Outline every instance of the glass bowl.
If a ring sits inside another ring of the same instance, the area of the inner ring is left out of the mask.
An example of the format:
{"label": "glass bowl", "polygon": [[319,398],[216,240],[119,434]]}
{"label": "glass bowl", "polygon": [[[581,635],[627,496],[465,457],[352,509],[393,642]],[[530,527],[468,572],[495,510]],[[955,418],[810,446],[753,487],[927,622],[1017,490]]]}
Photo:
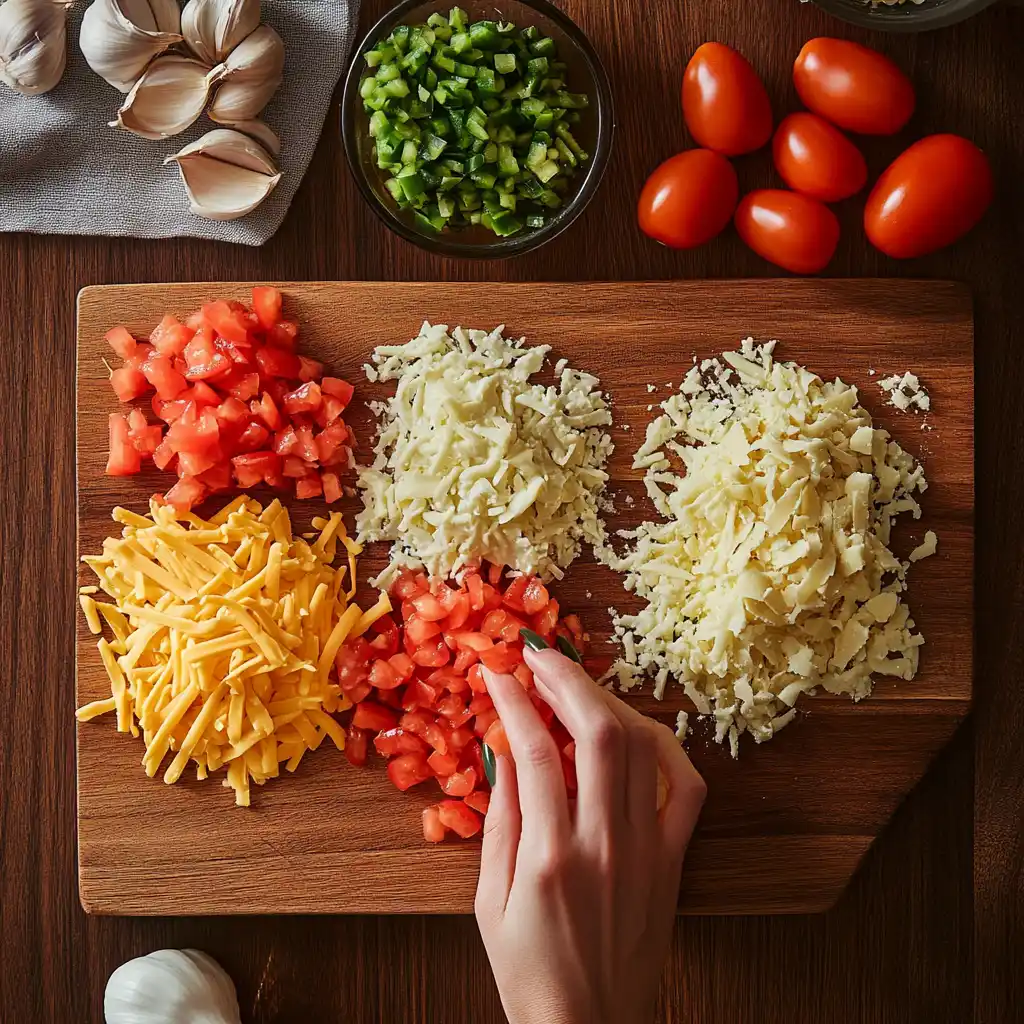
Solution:
{"label": "glass bowl", "polygon": [[864,27],[881,31],[911,33],[941,28],[957,23],[988,7],[995,0],[926,0],[919,4],[909,0],[903,3],[890,5],[879,3],[873,6],[870,0],[813,0],[819,7],[842,20]]}
{"label": "glass bowl", "polygon": [[[584,33],[564,14],[545,0],[456,0],[426,3],[421,0],[403,0],[377,21],[358,44],[346,76],[341,106],[341,129],[346,155],[360,192],[381,220],[393,231],[426,250],[446,256],[489,259],[510,257],[532,250],[562,233],[578,218],[598,188],[609,160],[613,131],[613,105],[609,81],[601,61]],[[472,20],[484,19],[510,21],[518,27],[534,26],[555,40],[560,58],[568,64],[568,89],[586,93],[591,101],[575,131],[591,158],[572,180],[564,202],[543,227],[503,238],[483,229],[448,230],[428,235],[414,225],[411,211],[400,211],[385,187],[385,178],[373,159],[373,141],[369,133],[369,116],[364,110],[358,89],[367,69],[362,55],[399,25],[422,23],[436,10],[444,14],[454,5],[463,8]]]}

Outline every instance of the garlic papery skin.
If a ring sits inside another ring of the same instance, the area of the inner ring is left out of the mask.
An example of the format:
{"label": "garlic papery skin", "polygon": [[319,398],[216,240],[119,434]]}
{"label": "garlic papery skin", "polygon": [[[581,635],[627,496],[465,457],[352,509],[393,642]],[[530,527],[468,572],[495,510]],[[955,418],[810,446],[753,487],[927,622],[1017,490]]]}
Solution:
{"label": "garlic papery skin", "polygon": [[204,64],[192,58],[171,54],[156,58],[130,91],[111,126],[119,127],[147,139],[162,139],[176,135],[194,123],[202,113],[209,96],[211,71]]}
{"label": "garlic papery skin", "polygon": [[186,43],[195,55],[211,65],[222,62],[236,46],[257,29],[260,23],[260,0],[189,0],[181,15],[182,30]]}
{"label": "garlic papery skin", "polygon": [[0,8],[0,81],[23,95],[35,95],[47,92],[56,86],[65,71],[67,52],[67,22],[66,3],[50,0],[7,0]]}
{"label": "garlic papery skin", "polygon": [[237,219],[252,211],[273,191],[281,177],[272,157],[262,145],[240,132],[227,129],[215,129],[166,159],[165,163],[176,162],[189,197],[192,212],[204,218],[223,221]]}
{"label": "garlic papery skin", "polygon": [[169,4],[164,0],[96,0],[85,12],[80,32],[79,43],[85,59],[93,71],[122,93],[129,93],[153,58],[182,40],[176,0]]}
{"label": "garlic papery skin", "polygon": [[276,157],[281,153],[281,141],[275,132],[261,120],[256,119],[233,122],[230,126],[256,140],[269,153]]}
{"label": "garlic papery skin", "polygon": [[217,90],[209,111],[210,120],[220,123],[235,123],[255,118],[263,109],[281,83],[284,63],[284,44],[280,37],[270,26],[262,25],[231,52],[223,65],[222,83]]}
{"label": "garlic papery skin", "polygon": [[200,951],[163,949],[129,961],[115,970],[108,980],[104,997],[104,1013],[106,1024],[168,1024],[173,1021],[191,1024],[240,1024],[240,1015],[234,983],[217,962]]}

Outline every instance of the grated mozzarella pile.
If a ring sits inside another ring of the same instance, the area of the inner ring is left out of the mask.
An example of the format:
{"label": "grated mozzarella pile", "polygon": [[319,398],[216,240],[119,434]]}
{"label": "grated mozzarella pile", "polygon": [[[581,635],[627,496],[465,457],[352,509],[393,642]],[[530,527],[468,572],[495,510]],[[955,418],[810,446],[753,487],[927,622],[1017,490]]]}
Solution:
{"label": "grated mozzarella pile", "polygon": [[[649,427],[633,466],[646,469],[646,489],[665,520],[620,533],[633,543],[621,559],[607,545],[599,554],[611,566],[626,573],[626,586],[649,603],[636,615],[614,615],[615,629],[626,656],[610,670],[624,690],[653,673],[658,698],[671,677],[679,680],[700,714],[714,717],[717,742],[728,740],[734,757],[744,731],[763,743],[792,720],[799,695],[817,687],[858,700],[871,693],[873,673],[908,680],[915,676],[922,639],[902,598],[909,561],[901,563],[889,548],[891,523],[901,513],[922,514],[914,495],[927,487],[922,468],[881,429],[875,429],[854,388],[838,380],[826,383],[803,367],[773,360],[774,342],[759,346],[747,338],[739,351],[695,366]],[[933,553],[936,538],[930,531],[915,556]],[[685,476],[673,472],[668,454],[683,460]]]}
{"label": "grated mozzarella pile", "polygon": [[424,323],[418,337],[402,346],[380,346],[373,352],[370,379],[397,380],[395,396],[374,408],[382,421],[373,466],[358,473],[364,507],[357,520],[360,542],[394,540],[391,564],[373,584],[387,587],[402,566],[426,569],[431,576],[446,577],[482,560],[557,579],[578,553],[581,541],[600,544],[605,536],[597,510],[607,478],[604,466],[613,446],[605,428],[612,423],[610,410],[597,378],[559,363],[558,386],[544,386],[529,379],[540,370],[550,346],[528,347],[502,337],[502,326],[489,333]]}

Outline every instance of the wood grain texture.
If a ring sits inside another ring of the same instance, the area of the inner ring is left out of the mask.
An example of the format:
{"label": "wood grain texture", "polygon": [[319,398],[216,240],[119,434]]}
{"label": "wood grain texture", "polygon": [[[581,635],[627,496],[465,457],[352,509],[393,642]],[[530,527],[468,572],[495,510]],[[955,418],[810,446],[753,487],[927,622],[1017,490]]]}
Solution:
{"label": "wood grain texture", "polygon": [[[237,980],[245,1024],[490,1024],[504,1020],[474,922],[466,917],[115,918],[84,915],[78,903],[74,795],[74,308],[79,288],[102,282],[182,280],[582,280],[780,276],[729,233],[700,251],[670,252],[636,235],[633,202],[645,173],[687,142],[677,107],[681,68],[698,44],[712,38],[740,47],[762,72],[778,114],[797,104],[788,71],[801,43],[815,34],[839,36],[878,46],[912,74],[919,106],[905,137],[859,140],[875,175],[910,137],[951,130],[972,138],[991,155],[997,182],[996,206],[972,236],[946,251],[905,263],[888,260],[864,243],[857,198],[838,207],[844,234],[828,275],[949,278],[968,283],[976,304],[976,689],[973,713],[876,841],[835,909],[812,917],[680,918],[657,1012],[660,1024],[1007,1024],[1024,1004],[1024,977],[1017,967],[1024,930],[1024,747],[1024,692],[1019,683],[1024,650],[1024,490],[1018,470],[1024,426],[1024,320],[1019,316],[1024,224],[1024,132],[1019,130],[1024,9],[999,5],[954,28],[912,37],[858,31],[796,1],[556,0],[587,32],[608,66],[617,104],[617,136],[608,176],[592,206],[567,235],[527,258],[479,266],[434,258],[389,235],[358,197],[336,135],[337,106],[283,229],[259,250],[208,242],[0,236],[0,661],[0,1021],[75,1024],[100,1022],[105,978],[123,960],[163,946],[199,946],[219,958]],[[736,162],[744,188],[775,181],[766,152]],[[387,0],[363,0],[361,22],[369,27]],[[765,892],[789,865],[766,864]]]}
{"label": "wood grain texture", "polygon": [[[368,385],[360,371],[375,344],[399,344],[416,334],[423,319],[490,329],[497,325],[598,376],[614,403],[616,449],[609,467],[617,513],[607,519],[611,531],[657,516],[631,463],[651,416],[648,407],[671,394],[692,363],[734,348],[741,337],[779,338],[778,355],[859,386],[865,406],[908,450],[924,458],[928,477],[924,521],[897,526],[894,548],[905,556],[929,526],[940,536],[940,555],[915,566],[908,600],[926,640],[920,673],[912,683],[879,682],[877,707],[827,695],[806,700],[800,722],[760,749],[748,743],[738,764],[699,730],[692,755],[711,792],[690,852],[680,908],[689,913],[810,912],[832,905],[876,833],[966,712],[971,694],[973,547],[973,330],[969,292],[960,285],[927,282],[793,281],[501,284],[282,283],[287,313],[302,324],[302,349],[358,386],[346,415],[361,442],[356,456],[366,464],[373,421],[367,403],[393,392],[393,385]],[[79,888],[85,909],[100,913],[471,913],[478,863],[477,844],[425,846],[420,837],[421,810],[437,793],[397,794],[378,765],[360,771],[326,748],[296,773],[256,792],[254,810],[237,810],[215,783],[170,786],[145,778],[137,764],[142,749],[101,720],[78,727]],[[118,322],[144,337],[168,310],[183,318],[213,296],[247,298],[249,284],[97,286],[80,293],[78,322],[78,481],[80,554],[99,552],[111,529],[109,510],[117,504],[144,511],[149,494],[170,484],[156,471],[129,480],[105,477],[107,416],[118,407],[107,383],[105,331]],[[563,608],[578,611],[593,641],[587,665],[598,674],[614,657],[607,607],[639,608],[617,575],[596,564],[588,550],[553,589]],[[928,386],[934,410],[927,419],[886,406],[879,377],[911,367]],[[79,622],[78,697],[82,703],[110,693],[92,635]],[[668,722],[693,705],[672,688],[661,703],[645,695],[633,702]],[[373,545],[360,562],[362,580],[385,567],[388,545]],[[793,865],[765,895],[758,886],[765,860]],[[288,502],[299,529],[324,508],[321,502]],[[350,524],[359,501],[343,509]],[[81,583],[95,579],[82,565]]]}

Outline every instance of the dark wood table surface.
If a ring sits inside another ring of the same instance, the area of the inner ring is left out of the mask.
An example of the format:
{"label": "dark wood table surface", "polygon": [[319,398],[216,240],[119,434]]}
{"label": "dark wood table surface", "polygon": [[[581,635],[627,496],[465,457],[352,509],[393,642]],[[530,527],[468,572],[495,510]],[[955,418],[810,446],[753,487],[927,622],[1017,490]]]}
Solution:
{"label": "dark wood table surface", "polygon": [[[788,70],[803,40],[824,33],[877,44],[913,75],[920,103],[909,133],[865,147],[875,174],[910,138],[945,129],[969,136],[990,154],[998,181],[998,199],[981,228],[949,251],[905,264],[889,260],[866,246],[856,199],[841,206],[844,233],[830,275],[953,278],[969,282],[977,305],[977,696],[974,714],[900,809],[834,911],[810,918],[680,919],[659,1005],[658,1021],[713,1023],[1008,1022],[1021,1019],[1024,975],[1011,969],[1023,941],[1024,699],[1020,683],[1024,638],[1024,485],[1021,474],[1024,428],[1024,319],[1021,315],[1024,224],[1024,8],[998,6],[957,27],[921,36],[882,36],[853,30],[796,0],[562,0],[608,63],[618,109],[615,154],[600,194],[573,230],[539,252],[506,263],[474,264],[432,258],[386,231],[359,199],[340,150],[333,107],[312,165],[280,233],[262,249],[196,241],[0,236],[0,1023],[100,1022],[105,979],[120,962],[159,947],[201,947],[217,957],[236,979],[245,1022],[482,1023],[503,1019],[481,943],[470,918],[111,919],[86,917],[77,899],[74,803],[74,299],[82,285],[105,282],[258,279],[553,280],[765,276],[777,273],[729,235],[694,253],[671,253],[641,237],[634,225],[634,199],[647,171],[685,144],[677,96],[682,67],[698,43],[713,38],[740,47],[766,79],[778,112],[796,104]],[[771,181],[765,153],[738,162],[742,186]],[[365,0],[364,26],[385,6],[383,0]],[[793,865],[765,864],[766,884]]]}

